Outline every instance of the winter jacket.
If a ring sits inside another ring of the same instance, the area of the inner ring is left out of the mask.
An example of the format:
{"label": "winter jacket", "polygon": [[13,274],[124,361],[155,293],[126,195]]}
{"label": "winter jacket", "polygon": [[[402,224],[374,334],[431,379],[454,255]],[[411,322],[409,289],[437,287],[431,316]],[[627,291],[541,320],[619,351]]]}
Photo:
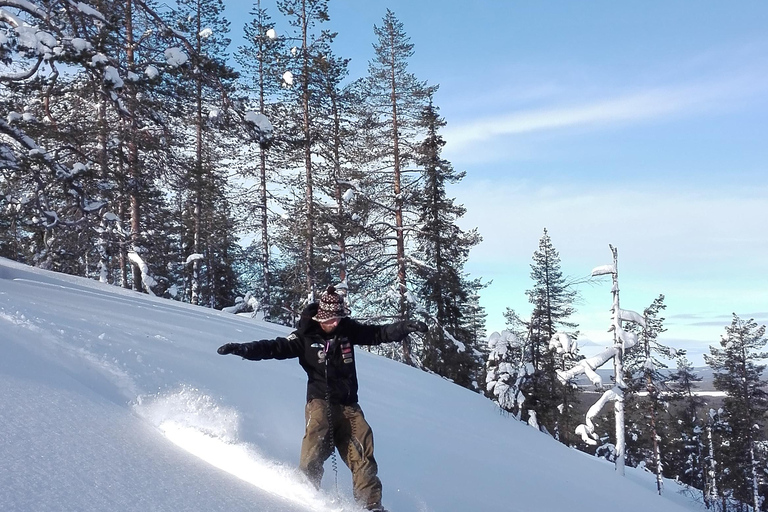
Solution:
{"label": "winter jacket", "polygon": [[317,311],[317,303],[308,306],[303,312],[298,329],[286,337],[240,344],[233,353],[249,360],[280,359],[298,358],[300,364],[308,375],[307,392],[307,401],[314,399],[328,399],[333,403],[348,405],[356,404],[358,400],[358,383],[355,364],[354,345],[378,345],[383,343],[400,341],[408,334],[405,321],[383,325],[368,325],[362,324],[348,317],[342,318],[335,330],[331,333],[325,333],[317,321],[311,319]]}

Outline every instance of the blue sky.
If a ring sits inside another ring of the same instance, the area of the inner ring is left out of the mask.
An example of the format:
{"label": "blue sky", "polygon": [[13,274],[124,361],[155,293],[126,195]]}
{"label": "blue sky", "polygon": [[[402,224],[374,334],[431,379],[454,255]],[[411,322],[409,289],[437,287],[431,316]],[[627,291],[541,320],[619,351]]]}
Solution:
{"label": "blue sky", "polygon": [[[469,210],[461,226],[478,228],[484,240],[471,254],[467,269],[474,276],[494,281],[482,294],[489,332],[504,329],[503,311],[510,306],[525,316],[530,310],[524,291],[530,287],[530,262],[545,227],[561,256],[564,273],[579,278],[612,259],[608,244],[618,247],[622,307],[641,312],[660,293],[667,297],[666,343],[687,349],[696,365],[709,344],[715,344],[734,313],[768,323],[768,57],[768,4],[764,1],[723,2],[703,1],[557,2],[417,0],[330,0],[330,28],[338,32],[334,51],[351,59],[351,77],[363,75],[372,56],[373,28],[390,8],[400,20],[416,49],[409,69],[419,78],[440,86],[435,100],[448,124],[443,133],[447,144],[443,155],[468,176],[449,192]],[[609,343],[610,284],[604,279],[583,287],[577,317],[584,342]],[[236,40],[251,4],[231,4],[227,11]],[[271,2],[264,2],[279,29],[286,26]]]}

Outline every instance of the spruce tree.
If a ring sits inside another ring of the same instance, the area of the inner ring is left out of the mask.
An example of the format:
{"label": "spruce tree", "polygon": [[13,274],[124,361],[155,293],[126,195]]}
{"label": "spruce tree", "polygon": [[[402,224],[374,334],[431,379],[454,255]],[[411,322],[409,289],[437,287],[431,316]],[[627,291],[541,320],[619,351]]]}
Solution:
{"label": "spruce tree", "polygon": [[533,310],[528,326],[529,346],[529,360],[534,369],[527,388],[528,400],[526,406],[529,411],[534,411],[539,425],[552,431],[558,437],[562,437],[567,445],[572,428],[560,428],[560,424],[564,421],[570,426],[573,422],[569,420],[571,413],[575,388],[568,383],[561,383],[557,377],[557,370],[566,371],[570,363],[567,353],[558,354],[558,352],[550,349],[550,342],[558,332],[566,332],[570,338],[575,339],[577,335],[573,330],[578,326],[569,320],[575,310],[573,306],[577,293],[562,274],[559,254],[553,245],[545,228],[537,249],[534,253],[531,268],[531,278],[534,282],[533,288],[526,291]]}
{"label": "spruce tree", "polygon": [[446,124],[439,116],[436,108],[431,102],[424,108],[421,121],[426,133],[426,139],[415,149],[415,163],[422,169],[424,180],[421,193],[414,200],[420,214],[417,222],[418,230],[414,236],[416,248],[414,269],[415,279],[419,284],[417,296],[424,312],[433,322],[433,326],[425,336],[423,352],[417,355],[426,369],[448,378],[465,387],[471,388],[477,381],[477,373],[482,364],[478,357],[480,354],[472,343],[474,337],[468,328],[471,290],[467,289],[463,269],[468,258],[470,249],[481,240],[476,230],[465,232],[456,224],[467,210],[446,195],[446,185],[461,182],[465,173],[456,172],[448,161],[442,158],[441,153],[445,143],[438,130]]}

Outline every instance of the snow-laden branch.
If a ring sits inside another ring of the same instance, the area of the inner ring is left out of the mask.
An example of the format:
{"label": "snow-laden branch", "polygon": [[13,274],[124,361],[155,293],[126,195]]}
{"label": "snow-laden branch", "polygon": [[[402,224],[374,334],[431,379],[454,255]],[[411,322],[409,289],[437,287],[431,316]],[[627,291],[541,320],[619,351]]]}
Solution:
{"label": "snow-laden branch", "polygon": [[64,165],[60,163],[41,147],[28,135],[22,130],[13,126],[4,120],[0,118],[0,133],[5,135],[17,142],[20,146],[26,150],[29,156],[38,159],[44,163],[44,165],[54,172],[57,179],[73,178],[78,172],[79,167],[71,170]]}
{"label": "snow-laden branch", "polygon": [[599,400],[591,406],[586,415],[585,423],[578,426],[575,432],[581,436],[583,441],[590,445],[596,445],[599,438],[595,431],[594,418],[599,414],[602,409],[609,401],[618,402],[623,399],[623,392],[617,387],[605,391]]}
{"label": "snow-laden branch", "polygon": [[[45,19],[47,15],[46,11],[33,3],[25,0],[0,0],[0,19],[5,19],[5,16],[9,16],[18,20],[17,18],[7,11],[2,8],[9,7],[24,11],[40,19]],[[10,23],[12,20],[6,20]]]}
{"label": "snow-laden branch", "polygon": [[570,336],[566,333],[558,331],[552,337],[549,343],[549,349],[561,354],[568,356],[574,355],[578,350],[578,342],[571,340]]}
{"label": "snow-laden branch", "polygon": [[636,312],[628,310],[619,309],[619,319],[623,321],[630,321],[636,323],[640,325],[644,328],[646,328],[646,322],[644,317]]}
{"label": "snow-laden branch", "polygon": [[558,379],[563,383],[568,382],[580,375],[585,374],[596,387],[602,386],[602,378],[594,371],[616,356],[619,348],[611,346],[605,349],[592,357],[581,360],[578,364],[569,370],[565,371],[557,370]]}
{"label": "snow-laden branch", "polygon": [[203,255],[198,253],[193,253],[188,256],[185,261],[185,266],[190,264],[191,263],[205,259]]}
{"label": "snow-laden branch", "polygon": [[35,75],[38,71],[41,65],[44,61],[44,57],[38,57],[37,61],[34,63],[30,69],[21,72],[8,74],[0,74],[0,82],[6,82],[23,81],[28,79]]}
{"label": "snow-laden branch", "polygon": [[83,2],[74,2],[73,0],[69,0],[68,3],[72,6],[77,9],[82,13],[88,16],[99,20],[106,23],[106,19],[103,14],[91,6]]}
{"label": "snow-laden branch", "polygon": [[151,288],[157,284],[157,283],[153,276],[152,276],[148,266],[136,251],[129,251],[128,254],[129,260],[140,269],[142,276],[142,281],[144,289],[150,295],[155,295]]}
{"label": "snow-laden branch", "polygon": [[265,114],[249,111],[244,114],[244,119],[247,125],[251,127],[254,132],[254,137],[259,143],[262,148],[266,148],[272,142],[274,135],[274,127]]}
{"label": "snow-laden branch", "polygon": [[235,305],[228,307],[224,307],[220,310],[227,313],[237,314],[250,309],[252,318],[256,315],[261,308],[261,302],[249,292],[243,297],[236,297]]}
{"label": "snow-laden branch", "polygon": [[593,277],[603,275],[608,275],[616,273],[616,266],[612,264],[604,265],[596,267],[592,270],[591,274]]}

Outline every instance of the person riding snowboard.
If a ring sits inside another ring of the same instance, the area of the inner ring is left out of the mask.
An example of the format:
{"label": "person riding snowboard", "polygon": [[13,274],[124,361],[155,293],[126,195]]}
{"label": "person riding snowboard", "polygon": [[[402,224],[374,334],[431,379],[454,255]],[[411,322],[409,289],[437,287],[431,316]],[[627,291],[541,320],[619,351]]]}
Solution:
{"label": "person riding snowboard", "polygon": [[287,337],[243,343],[228,343],[218,348],[218,354],[233,354],[251,360],[298,358],[300,364],[307,374],[307,403],[305,409],[306,429],[302,443],[299,468],[318,489],[324,472],[323,464],[332,454],[335,448],[352,473],[354,497],[363,506],[372,511],[385,511],[381,504],[382,487],[374,454],[373,433],[358,403],[358,382],[355,364],[354,345],[375,345],[403,340],[410,332],[427,332],[427,325],[420,321],[403,321],[381,325],[366,325],[352,319],[342,297],[331,285],[322,295],[319,303],[309,304],[302,313],[298,328]]}

